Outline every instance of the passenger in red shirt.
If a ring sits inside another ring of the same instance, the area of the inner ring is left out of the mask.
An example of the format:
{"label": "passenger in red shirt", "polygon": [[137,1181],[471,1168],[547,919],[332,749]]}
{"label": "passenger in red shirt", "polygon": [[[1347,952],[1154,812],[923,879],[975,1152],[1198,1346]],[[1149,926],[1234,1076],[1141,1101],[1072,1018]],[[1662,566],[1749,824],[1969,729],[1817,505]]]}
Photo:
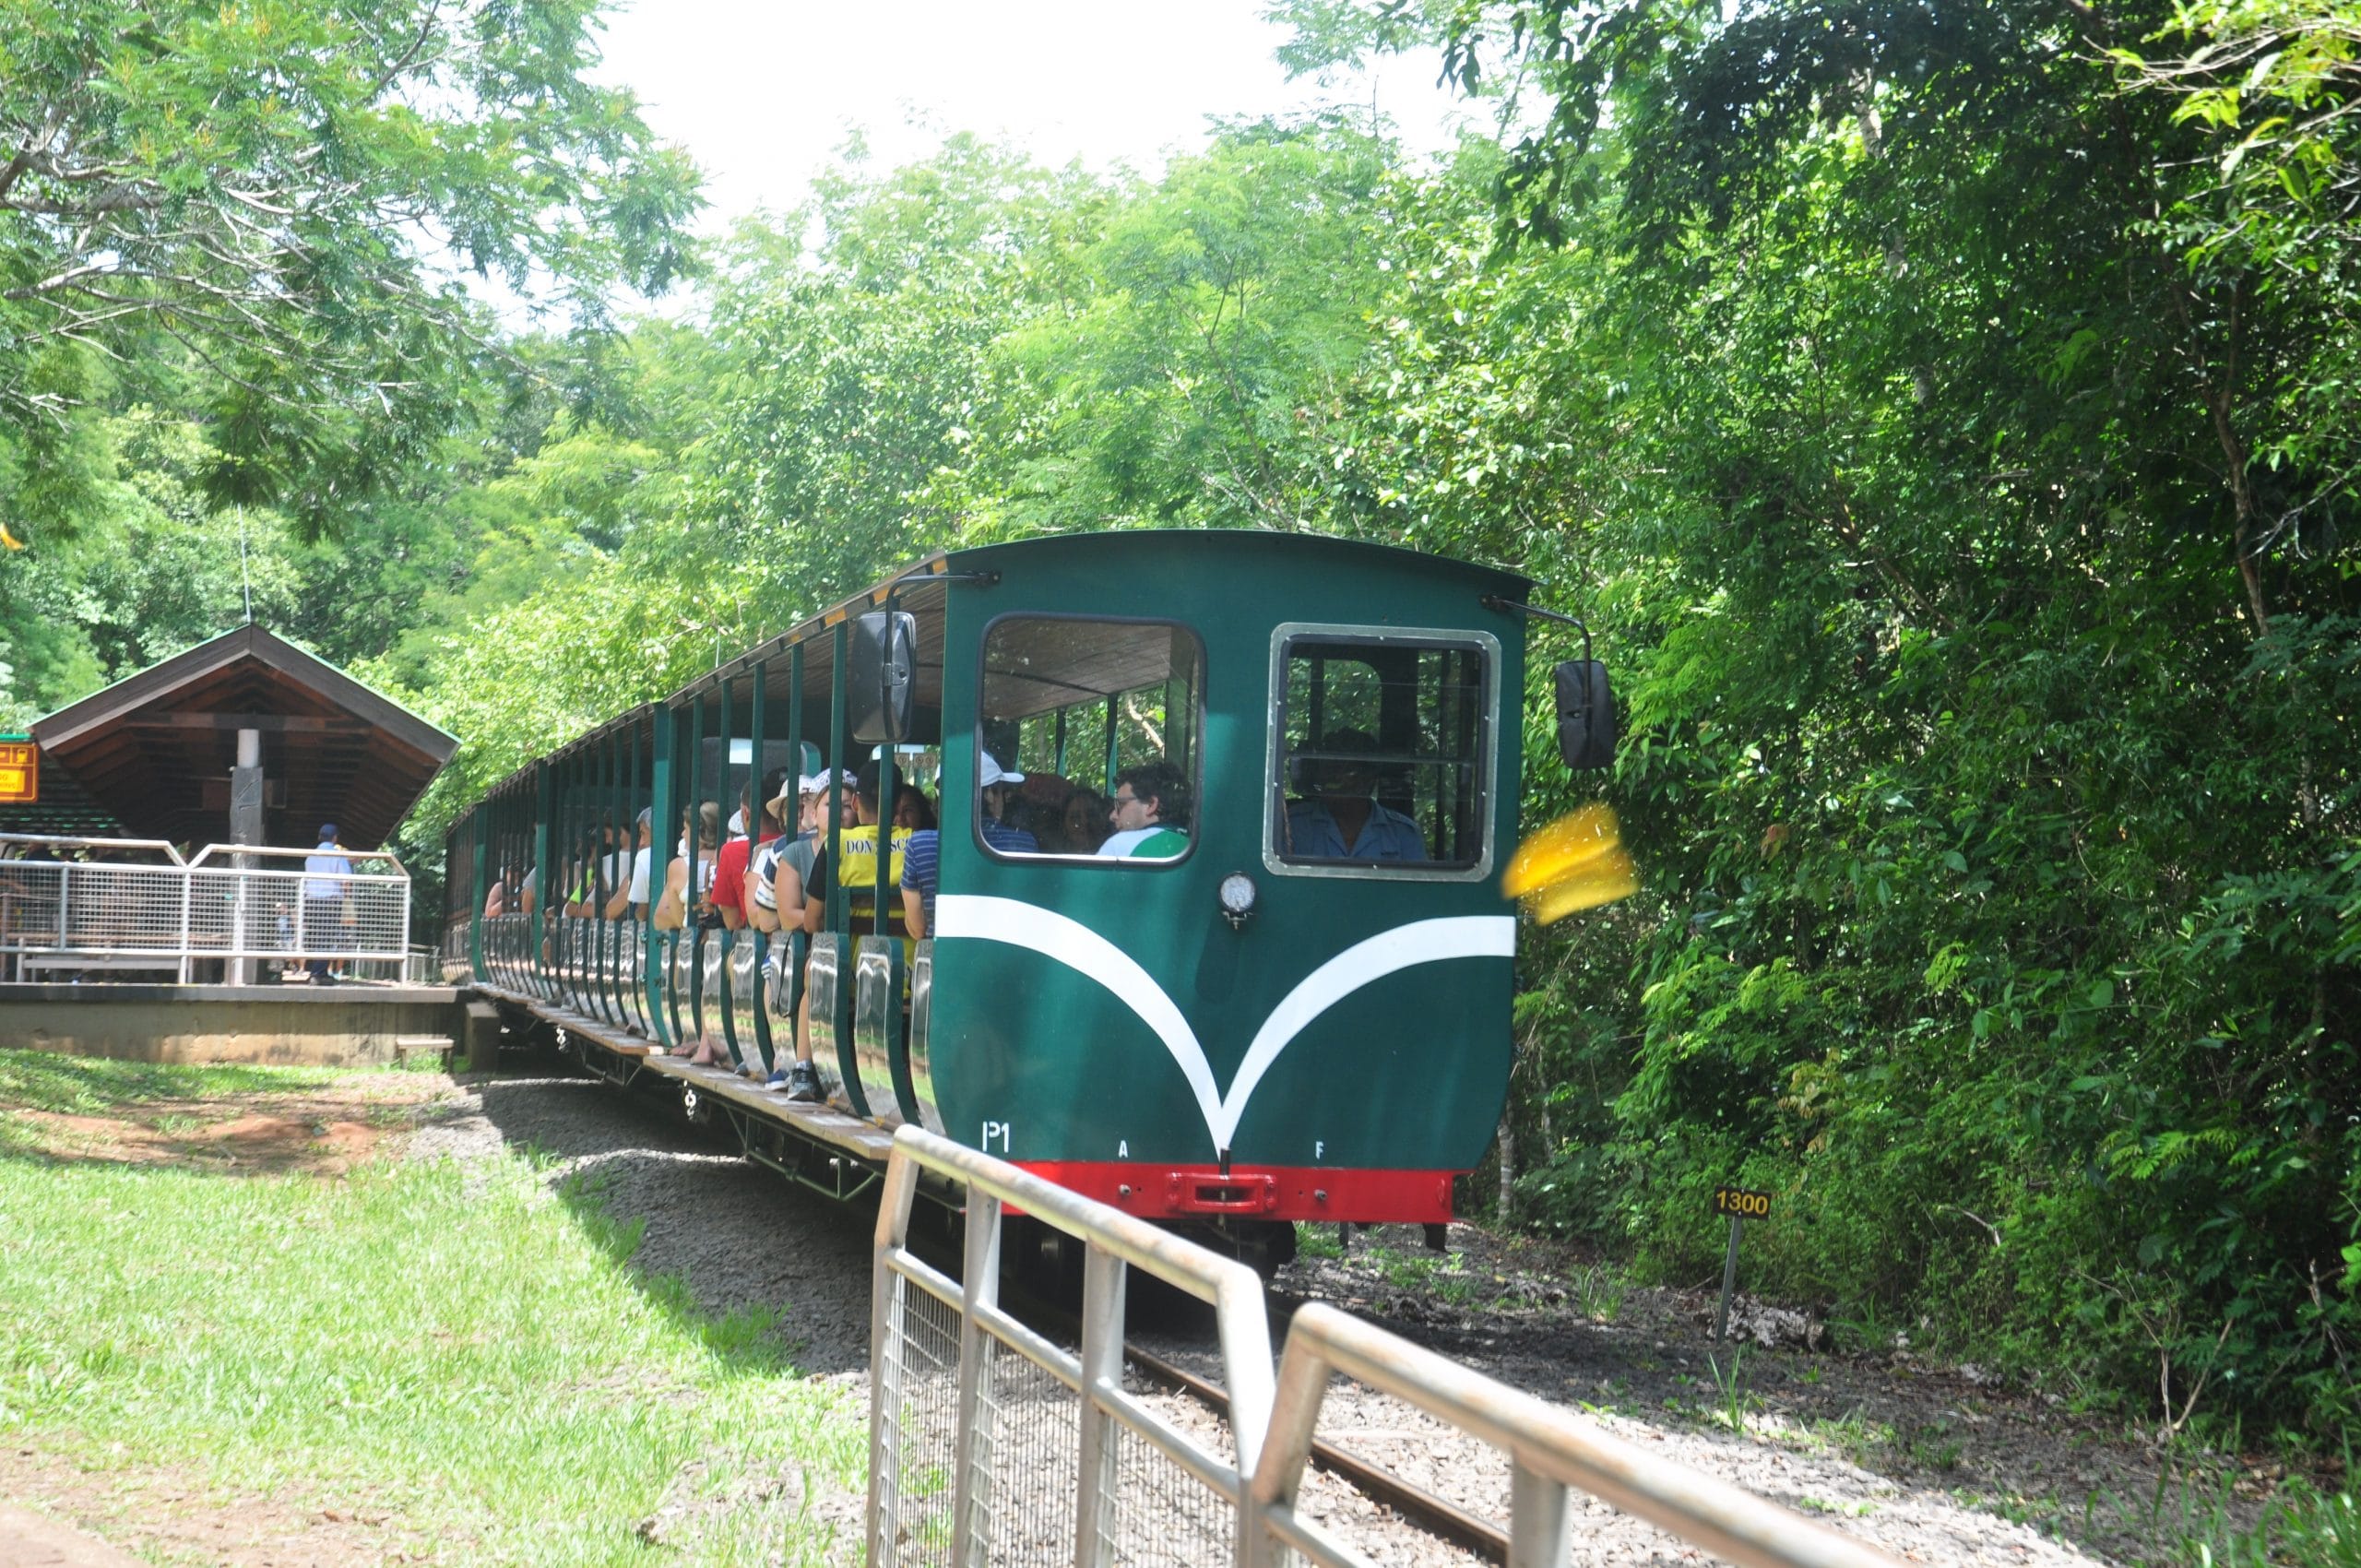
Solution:
{"label": "passenger in red shirt", "polygon": [[[718,849],[710,897],[727,930],[743,929],[747,923],[743,904],[745,876],[753,850],[777,835],[777,825],[767,810],[757,811],[753,808],[751,782],[742,790],[740,820],[751,819],[758,826],[759,840],[742,835],[730,838]],[[766,779],[762,800],[767,804],[790,773],[783,768],[773,770]]]}

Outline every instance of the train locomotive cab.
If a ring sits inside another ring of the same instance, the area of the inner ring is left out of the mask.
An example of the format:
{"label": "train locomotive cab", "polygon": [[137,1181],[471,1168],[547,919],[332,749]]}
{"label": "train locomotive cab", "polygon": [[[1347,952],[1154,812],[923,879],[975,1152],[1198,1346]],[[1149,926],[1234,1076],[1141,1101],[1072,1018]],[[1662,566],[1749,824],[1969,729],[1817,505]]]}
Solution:
{"label": "train locomotive cab", "polygon": [[[1294,1221],[1442,1223],[1496,1127],[1509,1076],[1515,916],[1498,886],[1516,835],[1525,618],[1524,578],[1464,563],[1309,534],[1136,531],[1040,540],[940,554],[517,771],[456,826],[450,842],[450,968],[559,1028],[617,1042],[585,1052],[627,1083],[651,1051],[783,1079],[800,1045],[842,1115],[780,1099],[774,1117],[737,1109],[752,1152],[800,1175],[874,1169],[874,1124],[915,1121],[1141,1217],[1212,1232],[1266,1261],[1292,1246]],[[659,890],[709,885],[712,861],[742,865],[710,826],[727,817],[794,828],[798,778],[830,779],[815,810],[830,866],[855,867],[848,769],[902,765],[936,788],[934,840],[867,829],[867,896],[822,899],[825,924],[663,916]],[[1612,701],[1588,653],[1555,671],[1559,747],[1572,766],[1597,766],[1613,749]],[[895,879],[932,863],[933,897],[905,935]],[[487,904],[483,890],[503,879],[547,885],[531,913]],[[802,1115],[813,1158],[794,1165],[778,1131]],[[672,1072],[688,1098],[717,1089]]]}
{"label": "train locomotive cab", "polygon": [[1513,915],[1496,885],[1515,835],[1523,668],[1522,580],[1471,565],[1331,539],[1241,533],[1130,534],[1036,541],[962,553],[944,566],[963,578],[943,600],[941,892],[921,953],[909,1048],[929,1121],[960,1139],[1132,1213],[1253,1240],[1301,1220],[1439,1223],[1451,1218],[1453,1178],[1479,1160],[1500,1116],[1510,1066]]}

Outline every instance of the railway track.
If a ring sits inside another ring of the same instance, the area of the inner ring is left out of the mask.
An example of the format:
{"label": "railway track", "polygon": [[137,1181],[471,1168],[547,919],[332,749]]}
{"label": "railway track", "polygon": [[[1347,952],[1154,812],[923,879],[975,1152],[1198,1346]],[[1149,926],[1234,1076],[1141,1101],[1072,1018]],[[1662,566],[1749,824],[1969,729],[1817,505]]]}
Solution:
{"label": "railway track", "polygon": [[[1316,1437],[1311,1443],[1311,1463],[1430,1534],[1497,1564],[1507,1564],[1510,1542],[1506,1533],[1487,1521],[1374,1464]],[[1227,1417],[1229,1400],[1224,1389],[1154,1354],[1126,1344],[1125,1360],[1145,1377],[1172,1391],[1182,1393]]]}
{"label": "railway track", "polygon": [[[1372,1502],[1435,1538],[1504,1568],[1509,1560],[1510,1541],[1505,1530],[1374,1463],[1315,1436],[1310,1448],[1312,1466],[1334,1476]],[[1193,1400],[1227,1420],[1230,1411],[1228,1391],[1169,1360],[1127,1340],[1122,1350],[1126,1363],[1149,1383]],[[1081,1324],[1075,1313],[1018,1281],[1003,1277],[1001,1303],[1039,1330],[1078,1338]],[[1283,1343],[1288,1319],[1305,1299],[1273,1293],[1270,1307],[1274,1347]]]}

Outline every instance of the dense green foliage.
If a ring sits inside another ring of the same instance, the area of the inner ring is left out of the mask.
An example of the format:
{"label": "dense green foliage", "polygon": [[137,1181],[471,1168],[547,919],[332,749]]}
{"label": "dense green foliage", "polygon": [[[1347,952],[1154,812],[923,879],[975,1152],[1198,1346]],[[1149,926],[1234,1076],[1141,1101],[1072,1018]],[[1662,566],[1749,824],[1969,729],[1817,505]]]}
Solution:
{"label": "dense green foliage", "polygon": [[[1741,8],[1671,0],[1416,9],[1300,0],[1304,68],[1431,35],[1510,127],[1420,167],[1364,124],[1234,125],[1151,180],[1047,170],[964,137],[908,170],[848,160],[801,210],[743,226],[718,253],[694,321],[515,344],[455,369],[430,457],[384,476],[351,526],[387,546],[364,560],[255,509],[256,606],[455,728],[469,746],[409,831],[431,846],[455,809],[527,755],[928,548],[1085,527],[1318,528],[1520,566],[1599,632],[1630,711],[1621,761],[1607,785],[1643,867],[1642,897],[1531,936],[1514,1103],[1520,1218],[1596,1236],[1667,1278],[1702,1278],[1718,1242],[1703,1194],[1732,1180],[1778,1192],[1781,1217],[1748,1244],[1762,1281],[1880,1338],[1899,1329],[2167,1425],[2227,1419],[2315,1436],[2353,1425],[2361,1285],[2361,584],[2346,547],[2361,437],[2353,398],[2355,26],[2326,0],[2106,6],[1800,0]],[[52,702],[223,621],[237,522],[206,476],[222,437],[197,398],[156,407],[93,383],[74,422],[85,553],[0,562],[0,616],[19,702]],[[1596,789],[1536,762],[1529,818]]]}
{"label": "dense green foliage", "polygon": [[[1626,639],[1645,645],[1616,788],[1665,908],[1613,967],[1561,970],[1562,1010],[1594,1021],[1549,1076],[1586,1082],[1567,1218],[1630,1235],[1670,1270],[1708,1265],[1703,1193],[1734,1173],[1788,1194],[1793,1217],[1763,1238],[1784,1287],[1909,1317],[2016,1364],[2149,1382],[2176,1422],[2201,1394],[2272,1418],[2350,1421],[2361,1138],[2352,957],[2361,892],[2354,731],[2359,596],[2342,543],[2356,429],[2349,398],[2322,391],[2356,348],[2341,232],[2351,136],[2332,121],[2267,184],[2236,172],[2252,108],[2175,94],[2221,74],[2099,53],[2187,45],[2193,14],[1837,4],[1765,7],[1722,26],[1716,8],[1636,3],[1550,16],[1529,63],[1560,96],[1551,132],[1515,150],[1499,184],[1510,227],[1612,258],[1597,289],[1591,429],[1619,426],[1615,450],[1578,460],[1612,499],[1593,538]],[[2350,56],[2301,89],[2343,101]],[[1464,70],[1482,56],[1480,23],[1459,33]]]}
{"label": "dense green foliage", "polygon": [[[618,283],[661,291],[687,264],[680,226],[697,206],[695,173],[677,152],[655,145],[628,94],[587,79],[598,61],[595,0],[127,4],[121,0],[6,0],[0,4],[0,622],[7,723],[234,623],[250,581],[261,613],[342,658],[377,649],[421,619],[432,590],[464,579],[472,530],[450,524],[452,437],[498,423],[482,405],[517,366],[460,281],[470,273],[538,292],[572,325],[595,327]],[[241,576],[239,540],[264,557]]]}

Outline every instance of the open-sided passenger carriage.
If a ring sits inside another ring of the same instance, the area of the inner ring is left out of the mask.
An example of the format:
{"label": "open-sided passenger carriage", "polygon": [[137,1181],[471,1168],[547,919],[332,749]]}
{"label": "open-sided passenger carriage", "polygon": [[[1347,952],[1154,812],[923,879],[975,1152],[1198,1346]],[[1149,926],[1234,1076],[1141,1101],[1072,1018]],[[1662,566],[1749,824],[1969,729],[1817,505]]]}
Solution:
{"label": "open-sided passenger carriage", "polygon": [[[1441,1222],[1452,1214],[1452,1179],[1481,1158],[1506,1094],[1515,920],[1496,885],[1518,829],[1526,581],[1465,563],[1317,536],[1229,532],[1126,532],[1036,540],[941,554],[721,666],[664,702],[627,712],[507,779],[455,827],[449,845],[453,970],[568,1024],[596,1051],[626,1055],[711,1036],[746,1064],[785,1061],[806,985],[813,1054],[832,1076],[837,1110],[873,1126],[911,1119],[1145,1218],[1209,1223],[1236,1236],[1292,1220]],[[609,835],[654,805],[657,876],[699,801],[734,809],[746,778],[821,757],[848,766],[884,754],[937,778],[941,816],[940,892],[928,941],[852,930],[841,898],[820,937],[658,931],[645,922],[564,919],[551,895],[530,914],[471,920],[503,868],[552,868],[604,903],[627,862],[610,861]],[[1184,780],[1188,833],[1164,858],[1109,858],[1071,834],[1054,802],[1069,783],[1109,796],[1120,771],[1158,760]],[[1037,830],[1038,852],[995,849],[981,834],[980,757],[1027,777],[1016,809]],[[1611,744],[1604,683],[1589,666],[1560,672],[1560,702]],[[1350,844],[1317,795],[1370,796],[1381,824]],[[731,1113],[793,1127],[804,1109],[730,1085]]]}

